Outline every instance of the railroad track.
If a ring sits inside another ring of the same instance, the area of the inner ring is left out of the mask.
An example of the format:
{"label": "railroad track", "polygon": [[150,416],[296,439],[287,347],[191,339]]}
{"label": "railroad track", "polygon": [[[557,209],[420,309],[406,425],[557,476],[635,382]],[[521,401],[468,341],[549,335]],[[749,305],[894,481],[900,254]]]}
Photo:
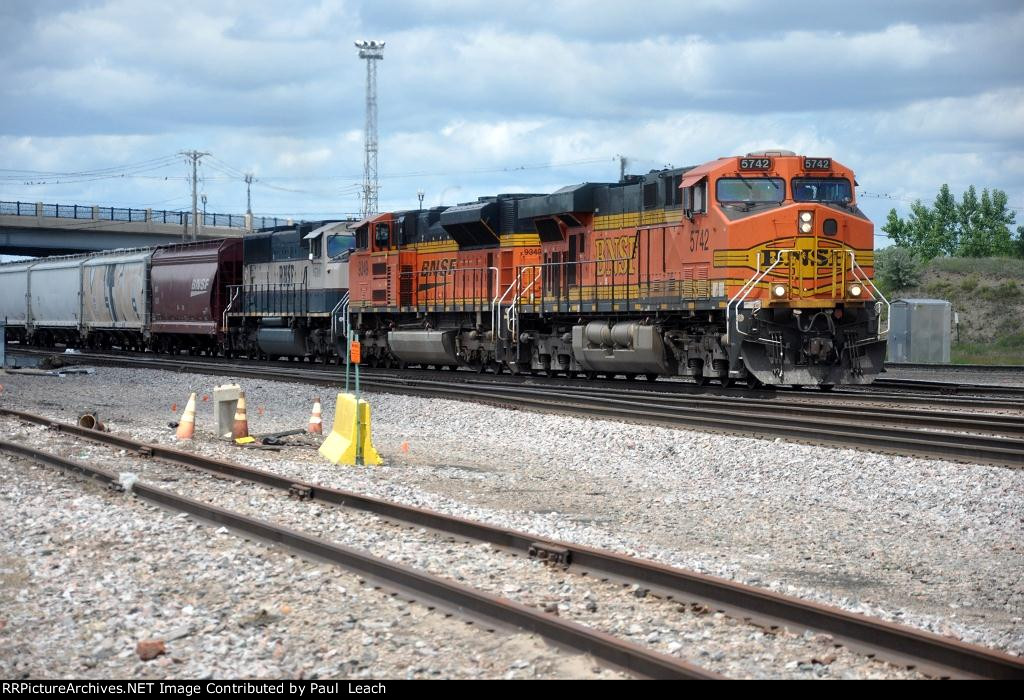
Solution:
{"label": "railroad track", "polygon": [[895,369],[924,370],[948,372],[976,372],[1024,374],[1024,365],[984,365],[962,364],[916,363],[892,363],[886,362],[884,367]]}
{"label": "railroad track", "polygon": [[[913,380],[880,379],[871,385],[843,387],[827,393],[821,391],[786,387],[767,389],[750,389],[744,386],[723,387],[711,385],[701,387],[689,381],[666,379],[653,384],[628,382],[620,379],[583,380],[564,377],[549,377],[526,374],[504,375],[479,374],[466,370],[456,372],[424,369],[394,370],[377,370],[364,367],[362,373],[363,378],[388,380],[403,379],[417,380],[426,378],[451,383],[532,384],[573,388],[610,388],[642,386],[656,393],[763,400],[775,398],[794,399],[814,404],[847,402],[853,404],[888,404],[978,410],[1024,410],[1024,387],[994,387],[993,392],[986,392],[987,385],[940,382],[928,382],[924,385],[915,384]],[[243,367],[272,368],[287,372],[299,368],[305,371],[323,371],[335,377],[344,370],[336,366],[278,361],[159,355],[144,353],[109,351],[102,353],[77,353],[70,355],[34,348],[22,348],[16,345],[8,347],[8,354],[13,357],[40,358],[56,355],[68,363],[93,362],[97,364],[117,364],[126,357],[143,362],[218,362],[237,368]]]}
{"label": "railroad track", "polygon": [[[992,650],[784,595],[611,552],[553,540],[346,491],[334,489],[160,445],[140,442],[121,435],[98,432],[19,411],[0,410],[1,414],[147,458],[269,488],[300,499],[371,514],[387,521],[491,546],[523,556],[541,558],[573,574],[638,585],[675,602],[690,602],[757,625],[832,635],[835,643],[857,652],[940,677],[1024,678],[1024,660]],[[718,675],[682,660],[532,608],[293,530],[137,482],[132,490],[142,498],[233,529],[248,536],[282,545],[312,558],[328,560],[380,582],[384,586],[491,625],[512,626],[539,634],[558,644],[586,653],[611,665],[646,677],[711,678]],[[7,441],[0,441],[0,451],[83,474],[116,489],[118,474]]]}
{"label": "railroad track", "polygon": [[931,392],[946,396],[974,395],[995,396],[1010,396],[1024,399],[1024,387],[984,384],[971,384],[931,380],[878,378],[869,386],[884,389],[896,389],[908,391]]}
{"label": "railroad track", "polygon": [[[823,404],[813,406],[793,404],[780,398],[753,400],[747,398],[596,387],[572,387],[472,380],[458,382],[364,373],[361,384],[366,390],[434,398],[456,399],[534,411],[609,419],[748,436],[785,439],[807,443],[1019,468],[1024,468],[1024,418],[1013,416],[909,410],[889,407],[855,408]],[[199,358],[78,354],[65,356],[68,361],[311,383],[338,386],[338,370],[305,365],[264,366]]]}

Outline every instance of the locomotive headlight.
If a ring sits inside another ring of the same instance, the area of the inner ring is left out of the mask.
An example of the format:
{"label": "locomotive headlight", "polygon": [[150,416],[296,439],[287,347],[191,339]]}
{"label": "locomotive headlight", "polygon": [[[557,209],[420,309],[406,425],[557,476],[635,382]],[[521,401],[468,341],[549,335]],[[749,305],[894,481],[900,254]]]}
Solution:
{"label": "locomotive headlight", "polygon": [[863,290],[860,285],[854,284],[849,287],[849,292],[851,296],[857,297],[861,296]]}
{"label": "locomotive headlight", "polygon": [[811,212],[805,212],[800,213],[800,221],[810,223],[812,220],[812,216]]}
{"label": "locomotive headlight", "polygon": [[804,211],[799,213],[799,228],[802,233],[810,233],[813,228],[813,214],[809,211]]}
{"label": "locomotive headlight", "polygon": [[810,233],[812,229],[812,224],[809,222],[803,222],[800,224],[800,228],[803,233]]}
{"label": "locomotive headlight", "polygon": [[777,284],[772,287],[772,293],[774,297],[779,298],[785,297],[787,291],[786,286],[781,284]]}

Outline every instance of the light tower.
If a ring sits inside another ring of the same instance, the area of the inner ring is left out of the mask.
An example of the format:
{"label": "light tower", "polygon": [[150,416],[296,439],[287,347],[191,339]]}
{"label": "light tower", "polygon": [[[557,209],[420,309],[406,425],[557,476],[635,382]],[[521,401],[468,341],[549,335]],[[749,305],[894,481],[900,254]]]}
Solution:
{"label": "light tower", "polygon": [[359,49],[359,57],[367,61],[366,100],[365,145],[362,214],[364,218],[377,213],[378,207],[378,188],[377,161],[378,147],[377,124],[376,79],[376,61],[382,60],[385,42],[370,40],[360,40],[355,42],[355,47]]}

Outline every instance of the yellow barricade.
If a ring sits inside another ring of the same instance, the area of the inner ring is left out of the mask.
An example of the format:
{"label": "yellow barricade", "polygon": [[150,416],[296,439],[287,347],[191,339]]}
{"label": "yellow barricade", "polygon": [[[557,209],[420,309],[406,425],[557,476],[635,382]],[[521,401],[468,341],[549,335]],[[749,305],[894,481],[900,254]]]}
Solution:
{"label": "yellow barricade", "polygon": [[[319,453],[326,459],[335,464],[355,465],[357,448],[357,404],[354,394],[339,393],[337,397],[333,428],[319,449]],[[362,456],[364,465],[382,465],[382,459],[372,444],[371,436],[370,405],[361,398],[358,402],[358,418],[361,425]]]}

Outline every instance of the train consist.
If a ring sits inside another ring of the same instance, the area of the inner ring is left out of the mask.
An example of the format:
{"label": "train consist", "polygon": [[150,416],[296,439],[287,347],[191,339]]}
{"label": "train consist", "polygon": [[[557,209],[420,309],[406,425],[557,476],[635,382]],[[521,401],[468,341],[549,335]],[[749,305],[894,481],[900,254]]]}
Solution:
{"label": "train consist", "polygon": [[695,167],[660,170],[614,183],[583,183],[548,194],[503,194],[452,207],[382,213],[354,224],[303,225],[246,235],[244,239],[28,261],[0,266],[0,313],[7,317],[8,336],[37,344],[68,343],[100,348],[111,344],[162,351],[188,350],[272,357],[302,357],[325,361],[338,354],[349,328],[362,340],[364,361],[375,366],[439,366],[588,376],[691,376],[699,383],[833,386],[870,382],[881,369],[886,344],[880,322],[885,301],[872,283],[873,225],[855,204],[853,171],[831,159],[774,151],[720,159]]}

